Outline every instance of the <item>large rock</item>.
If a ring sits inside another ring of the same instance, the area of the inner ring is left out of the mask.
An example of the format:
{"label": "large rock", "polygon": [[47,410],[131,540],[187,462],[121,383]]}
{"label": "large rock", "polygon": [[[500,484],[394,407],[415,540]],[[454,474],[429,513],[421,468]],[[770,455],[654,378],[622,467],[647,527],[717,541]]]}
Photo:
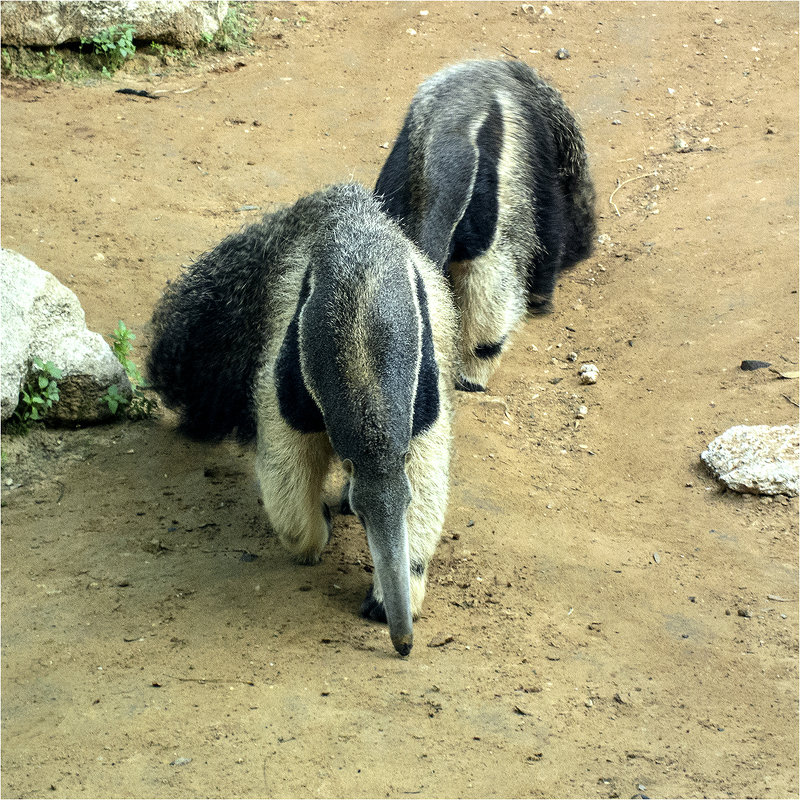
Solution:
{"label": "large rock", "polygon": [[90,38],[113,25],[128,24],[134,27],[134,38],[186,47],[216,33],[228,11],[228,0],[208,2],[197,0],[120,0],[113,2],[55,2],[35,0],[5,0],[2,4],[1,31],[3,45],[48,47]]}
{"label": "large rock", "polygon": [[750,426],[739,425],[731,428],[711,442],[700,458],[727,488],[738,492],[769,495],[784,494],[796,496],[798,492],[798,475],[800,471],[800,427],[791,425],[773,426],[764,425]]}
{"label": "large rock", "polygon": [[62,371],[62,379],[58,380],[60,399],[46,416],[49,422],[74,423],[96,422],[112,417],[106,404],[99,401],[113,384],[122,396],[131,398],[131,385],[122,366],[100,334],[89,331],[86,326],[84,312],[75,294],[48,272],[42,270],[32,261],[13,251],[3,248],[0,254],[0,407],[3,422],[11,416],[18,404],[21,387],[31,374],[34,357],[51,362]]}

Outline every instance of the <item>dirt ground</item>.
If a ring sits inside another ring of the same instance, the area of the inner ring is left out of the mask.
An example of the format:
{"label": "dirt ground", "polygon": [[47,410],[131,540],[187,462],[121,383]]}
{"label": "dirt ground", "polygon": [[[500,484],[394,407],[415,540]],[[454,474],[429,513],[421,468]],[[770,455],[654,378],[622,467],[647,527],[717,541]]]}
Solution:
{"label": "dirt ground", "polygon": [[[795,422],[799,385],[772,372],[739,370],[745,357],[798,368],[798,6],[794,3],[554,3],[549,8],[499,3],[269,3],[258,6],[257,50],[88,85],[6,81],[2,93],[2,244],[29,257],[78,293],[91,329],[109,334],[122,318],[137,335],[135,360],[144,363],[150,314],[165,282],[185,263],[258,214],[327,184],[352,178],[372,186],[418,82],[448,63],[475,57],[521,58],[557,86],[583,124],[597,186],[600,242],[592,258],[562,276],[551,315],[527,320],[485,395],[458,395],[450,507],[411,657],[397,658],[384,627],[356,616],[372,570],[365,537],[354,519],[337,516],[326,558],[314,569],[295,566],[268,531],[258,504],[250,453],[233,444],[201,446],[177,437],[170,414],[143,422],[3,437],[2,582],[2,794],[6,797],[798,797],[798,499],[742,496],[722,491],[698,459],[707,442],[734,424]],[[600,368],[597,385],[580,386],[576,369],[590,360]],[[121,86],[167,91],[158,101],[115,94]]]}

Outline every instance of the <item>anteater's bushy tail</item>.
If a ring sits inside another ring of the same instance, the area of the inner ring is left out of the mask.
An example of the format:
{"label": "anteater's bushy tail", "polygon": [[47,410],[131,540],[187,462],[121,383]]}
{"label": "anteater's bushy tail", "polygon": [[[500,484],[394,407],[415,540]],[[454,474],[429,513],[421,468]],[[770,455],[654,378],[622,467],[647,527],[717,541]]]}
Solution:
{"label": "anteater's bushy tail", "polygon": [[153,315],[154,339],[147,364],[147,378],[168,407],[180,413],[180,431],[193,438],[214,441],[234,432],[240,441],[251,441],[257,432],[252,390],[264,349],[268,283],[265,259],[265,228],[262,222],[228,237],[211,251],[204,254],[167,288]]}
{"label": "anteater's bushy tail", "polygon": [[593,249],[596,229],[595,212],[595,191],[590,174],[584,138],[573,115],[567,107],[560,93],[540,78],[534,70],[520,62],[504,62],[509,71],[524,88],[523,96],[530,98],[541,117],[551,126],[558,159],[558,176],[564,198],[565,251],[560,265],[562,269],[570,267],[590,255]]}

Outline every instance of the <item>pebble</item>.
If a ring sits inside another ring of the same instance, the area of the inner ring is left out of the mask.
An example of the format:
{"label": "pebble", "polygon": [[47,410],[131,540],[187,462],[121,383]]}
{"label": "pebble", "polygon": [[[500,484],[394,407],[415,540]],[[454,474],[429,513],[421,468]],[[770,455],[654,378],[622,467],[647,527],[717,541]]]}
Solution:
{"label": "pebble", "polygon": [[193,760],[190,758],[184,757],[180,757],[169,763],[172,766],[182,766],[188,764]]}
{"label": "pebble", "polygon": [[661,558],[660,560],[660,556],[658,552],[654,552],[653,555],[653,559],[656,564],[660,564]]}
{"label": "pebble", "polygon": [[770,367],[772,363],[758,360],[752,360],[746,359],[741,362],[740,369],[746,371],[753,371],[764,368]]}
{"label": "pebble", "polygon": [[581,384],[589,385],[594,384],[597,382],[599,372],[597,366],[594,364],[587,363],[582,365],[579,370],[579,376]]}
{"label": "pebble", "polygon": [[575,415],[576,419],[584,419],[588,412],[588,408],[582,404],[578,409]]}
{"label": "pebble", "polygon": [[428,644],[428,647],[434,648],[435,647],[440,647],[453,641],[454,641],[454,637],[452,635],[443,633],[438,633],[432,638]]}
{"label": "pebble", "polygon": [[737,610],[738,616],[745,618],[752,618],[752,612],[747,608],[741,608]]}
{"label": "pebble", "polygon": [[564,60],[570,58],[570,54],[568,50],[564,48],[560,48],[556,53],[556,58],[560,60]]}

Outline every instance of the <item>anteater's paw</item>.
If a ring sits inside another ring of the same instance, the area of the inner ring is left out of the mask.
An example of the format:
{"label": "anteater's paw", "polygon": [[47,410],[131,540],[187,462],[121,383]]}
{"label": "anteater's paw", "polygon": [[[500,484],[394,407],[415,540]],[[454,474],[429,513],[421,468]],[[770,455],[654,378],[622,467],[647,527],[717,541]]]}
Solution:
{"label": "anteater's paw", "polygon": [[383,603],[375,598],[374,593],[374,587],[370,586],[366,596],[360,607],[360,615],[365,618],[380,622],[387,623],[386,611]]}

